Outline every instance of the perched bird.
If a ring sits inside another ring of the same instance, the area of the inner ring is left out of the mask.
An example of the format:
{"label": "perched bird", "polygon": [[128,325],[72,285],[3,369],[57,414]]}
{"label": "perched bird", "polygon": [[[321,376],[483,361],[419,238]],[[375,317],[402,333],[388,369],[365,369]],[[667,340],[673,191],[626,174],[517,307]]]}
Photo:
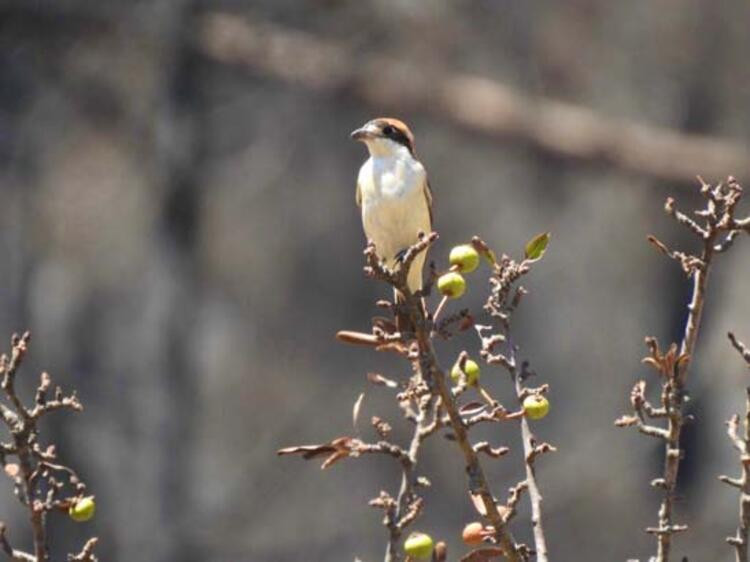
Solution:
{"label": "perched bird", "polygon": [[[430,233],[432,223],[432,196],[424,167],[416,157],[413,134],[402,121],[392,118],[375,118],[351,133],[352,139],[366,143],[370,156],[359,170],[356,192],[356,201],[361,210],[363,226],[366,237],[374,243],[377,255],[390,267],[394,267],[405,249],[416,242],[418,232]],[[422,272],[425,260],[425,252],[417,256],[411,266],[407,281],[408,289],[413,292],[422,288]]]}

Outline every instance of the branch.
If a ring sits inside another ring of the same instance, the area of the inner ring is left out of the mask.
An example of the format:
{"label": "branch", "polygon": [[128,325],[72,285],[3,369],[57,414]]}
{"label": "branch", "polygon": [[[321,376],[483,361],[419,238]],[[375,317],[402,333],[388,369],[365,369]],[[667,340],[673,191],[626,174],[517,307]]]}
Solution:
{"label": "branch", "polygon": [[692,181],[697,161],[708,176],[718,178],[731,169],[743,180],[750,179],[750,148],[741,144],[706,136],[680,133],[672,130],[605,117],[583,107],[533,96],[512,89],[498,82],[475,75],[454,73],[444,68],[429,69],[384,56],[354,56],[349,44],[322,40],[313,35],[256,19],[249,19],[216,12],[200,18],[195,47],[205,56],[220,63],[233,65],[320,93],[354,95],[373,106],[381,109],[428,111],[459,126],[492,138],[518,140],[557,156],[596,163],[605,162],[623,169],[664,180],[687,182]]}
{"label": "branch", "polygon": [[[739,432],[740,427],[739,416],[735,415],[727,422],[729,438],[735,448],[739,452],[741,471],[740,477],[735,479],[724,475],[718,476],[719,480],[740,490],[739,501],[739,524],[735,535],[727,538],[727,542],[735,548],[735,562],[748,562],[748,541],[750,534],[750,456],[748,452],[748,443],[750,443],[750,386],[746,390],[746,405],[744,423],[744,435],[740,437]],[[729,331],[728,339],[750,368],[750,349],[735,337],[733,333]]]}
{"label": "branch", "polygon": [[[683,427],[688,418],[683,411],[687,401],[685,385],[698,340],[706,298],[708,280],[714,257],[730,247],[743,227],[745,218],[738,221],[735,217],[736,208],[742,196],[742,189],[731,175],[726,182],[712,186],[700,180],[700,193],[706,201],[705,207],[694,211],[695,219],[677,209],[673,198],[668,198],[664,206],[665,212],[695,235],[700,243],[700,250],[697,254],[672,250],[653,236],[648,237],[649,242],[665,255],[679,263],[685,273],[692,278],[693,284],[683,336],[680,345],[672,344],[666,352],[662,352],[655,338],[646,338],[650,354],[642,361],[656,370],[661,380],[661,406],[655,409],[645,398],[645,381],[637,382],[629,398],[635,414],[622,417],[615,422],[618,426],[636,426],[642,433],[662,439],[665,443],[665,461],[662,477],[652,480],[652,485],[664,491],[658,514],[658,526],[646,528],[646,532],[657,536],[656,562],[668,562],[670,553],[672,535],[687,530],[687,526],[675,524],[673,520],[673,506],[681,457],[680,438]],[[666,419],[666,428],[647,424],[645,418]],[[745,349],[730,335],[730,339],[741,352]],[[724,477],[724,482],[739,486],[740,482]],[[740,440],[734,439],[735,444],[739,447]]]}
{"label": "branch", "polygon": [[423,505],[423,500],[416,494],[414,489],[417,483],[417,478],[415,474],[420,447],[423,441],[432,433],[439,423],[439,404],[435,406],[433,422],[434,426],[428,429],[428,414],[431,410],[432,397],[428,396],[423,399],[418,397],[419,410],[414,430],[407,455],[409,464],[402,464],[402,480],[397,498],[392,510],[387,511],[384,523],[389,528],[389,539],[386,553],[385,562],[391,562],[398,559],[398,543],[404,529],[415,520],[421,512]]}
{"label": "branch", "polygon": [[743,425],[744,429],[742,437],[739,433],[739,416],[735,415],[727,422],[728,430],[728,436],[734,446],[738,450],[740,458],[741,476],[735,479],[723,475],[719,476],[719,480],[740,490],[739,499],[739,520],[736,535],[726,538],[727,542],[735,548],[735,562],[748,562],[748,540],[750,533],[750,456],[748,454],[748,442],[750,442],[750,386],[746,390],[746,404],[744,421]]}
{"label": "branch", "polygon": [[68,556],[68,562],[97,562],[98,558],[94,554],[93,550],[99,540],[95,537],[88,540],[84,545],[81,551],[77,554]]}
{"label": "branch", "polygon": [[6,527],[4,523],[0,522],[0,547],[5,554],[14,562],[36,562],[37,558],[30,554],[12,548],[6,536]]}
{"label": "branch", "polygon": [[[446,336],[446,325],[459,323],[459,329],[467,329],[473,323],[467,310],[448,317],[449,321],[437,321],[437,312],[431,313],[422,299],[438,275],[433,266],[432,279],[423,289],[411,292],[407,284],[409,268],[420,253],[426,252],[438,236],[435,232],[418,234],[415,243],[402,252],[400,260],[391,268],[381,261],[373,244],[368,242],[365,252],[365,272],[368,277],[391,284],[399,298],[396,302],[378,301],[376,306],[403,320],[410,330],[399,330],[397,323],[383,316],[373,317],[371,333],[341,331],[336,334],[340,341],[371,346],[378,350],[396,351],[410,362],[413,375],[405,382],[397,382],[377,373],[368,373],[367,378],[371,384],[400,390],[396,396],[403,418],[415,426],[408,450],[387,441],[392,427],[377,416],[372,417],[372,426],[383,440],[370,444],[352,437],[342,436],[322,444],[287,447],[278,451],[280,455],[299,454],[306,459],[324,457],[323,469],[342,459],[369,454],[386,454],[398,460],[402,471],[401,484],[397,498],[382,490],[369,504],[384,511],[383,523],[390,532],[384,561],[393,562],[399,560],[398,544],[405,528],[417,518],[423,509],[423,499],[415,492],[418,486],[430,485],[426,479],[415,474],[419,449],[422,442],[443,426],[450,431],[446,437],[457,443],[463,455],[467,473],[469,494],[476,509],[489,525],[481,525],[482,539],[501,547],[490,549],[512,562],[528,562],[532,553],[528,546],[516,543],[508,525],[523,491],[530,490],[537,561],[546,562],[547,553],[541,521],[541,496],[535,479],[534,462],[539,455],[555,449],[547,443],[537,444],[526,424],[523,431],[526,478],[513,489],[506,505],[499,505],[490,488],[479,457],[499,458],[509,452],[507,447],[494,447],[485,441],[472,444],[468,434],[471,427],[483,422],[504,422],[525,417],[524,409],[509,413],[479,382],[479,369],[464,350],[455,365],[459,372],[450,386],[434,352],[433,338]],[[492,251],[478,238],[472,239],[472,247],[492,264],[491,295],[485,308],[504,327],[509,326],[510,317],[525,293],[521,287],[511,287],[544,253],[549,240],[549,233],[543,233],[527,244],[523,261],[518,263],[505,256],[498,261]],[[494,348],[507,340],[500,334],[481,335],[488,327],[476,326],[483,344],[482,355],[491,363],[495,358]],[[519,384],[517,398],[520,404],[529,393],[542,394],[549,387],[527,388],[522,383],[529,376],[525,363],[513,379]],[[458,399],[471,390],[481,396],[482,402],[471,402],[459,408]],[[436,546],[432,560],[445,560],[444,550]],[[354,419],[359,418],[361,394],[354,407]],[[438,309],[444,308],[446,299],[442,299]],[[508,360],[515,370],[515,358]]]}
{"label": "branch", "polygon": [[[502,256],[493,266],[493,275],[491,279],[491,291],[484,308],[496,322],[497,326],[475,326],[481,342],[481,355],[490,364],[499,364],[507,370],[513,383],[519,404],[523,404],[524,399],[535,390],[541,393],[547,390],[547,384],[537,389],[528,389],[523,382],[532,375],[528,370],[528,363],[523,363],[519,368],[516,357],[516,349],[512,344],[504,354],[495,351],[496,346],[505,344],[511,340],[510,334],[511,318],[520,300],[526,292],[522,287],[515,285],[521,278],[530,271],[531,264],[542,255],[549,239],[548,235],[543,238],[537,237],[533,240],[542,245],[539,257],[532,259],[526,259],[519,263],[506,256]],[[540,454],[556,450],[547,443],[537,445],[527,417],[521,415],[521,434],[524,452],[524,462],[526,478],[523,483],[523,488],[528,490],[531,507],[531,517],[537,562],[545,562],[549,559],[542,519],[542,496],[537,482],[534,462]],[[486,248],[486,243],[476,238],[473,243],[479,248]],[[500,413],[505,419],[509,417],[503,409]]]}
{"label": "branch", "polygon": [[[538,455],[557,449],[548,444],[537,445],[528,420],[524,415],[521,420],[521,430],[524,452],[526,479],[531,506],[531,516],[537,560],[537,562],[547,562],[548,554],[542,518],[542,510],[541,506],[543,498],[538,485],[535,468],[535,461]],[[522,377],[517,373],[512,372],[511,374],[519,400],[522,404],[525,391]]]}
{"label": "branch", "polygon": [[447,415],[447,422],[463,455],[469,480],[470,495],[479,496],[487,518],[495,530],[495,539],[505,552],[507,559],[513,562],[520,562],[523,558],[515,541],[497,507],[478,455],[468,437],[467,429],[451,391],[446,382],[446,376],[440,366],[431,341],[432,331],[432,324],[422,304],[421,297],[410,292],[406,283],[409,267],[418,253],[425,251],[437,237],[436,233],[420,236],[418,241],[405,251],[400,265],[394,270],[390,270],[379,261],[371,245],[366,252],[367,265],[366,272],[373,278],[387,282],[404,295],[403,308],[414,328],[414,341],[408,343],[411,349],[409,356],[413,362],[413,367],[430,389],[431,393],[439,399]]}
{"label": "branch", "polygon": [[[693,283],[692,297],[688,307],[688,315],[680,348],[673,369],[673,374],[667,376],[664,389],[667,396],[664,405],[668,412],[668,438],[665,445],[664,495],[659,513],[660,528],[682,530],[672,523],[673,500],[682,452],[680,448],[680,437],[684,419],[682,409],[685,403],[684,386],[699,334],[706,297],[708,279],[715,251],[714,242],[723,235],[731,234],[735,225],[734,212],[743,192],[733,177],[729,177],[726,183],[712,187],[701,180],[701,193],[706,199],[706,207],[694,214],[705,218],[705,224],[699,230],[687,225],[703,243],[699,258],[704,267],[697,267],[692,271]],[[669,558],[671,542],[671,533],[667,531],[657,535],[658,543],[657,562],[666,562]],[[669,199],[665,210],[681,223],[686,224],[674,208],[674,202]]]}
{"label": "branch", "polygon": [[[28,350],[30,335],[27,331],[22,337],[15,335],[11,339],[11,354],[0,356],[0,386],[10,407],[3,405],[0,412],[12,439],[12,444],[2,444],[0,460],[7,475],[14,480],[16,494],[27,509],[33,537],[33,555],[12,548],[5,535],[5,526],[0,524],[0,548],[14,560],[47,562],[51,559],[47,542],[45,520],[48,513],[55,511],[66,512],[86,496],[86,486],[72,469],[56,462],[56,451],[54,445],[43,447],[39,442],[38,422],[45,415],[61,409],[82,410],[82,406],[74,393],[66,397],[61,388],[56,386],[52,399],[47,396],[53,382],[47,373],[42,373],[35,395],[35,407],[31,409],[24,405],[16,391],[15,380],[22,362]],[[72,559],[94,562],[95,558],[91,552],[96,540],[88,542],[83,552],[88,557]],[[18,463],[8,462],[7,456],[17,456]],[[64,496],[66,485],[72,490]]]}
{"label": "branch", "polygon": [[750,368],[750,350],[747,346],[737,339],[733,333],[729,331],[728,336],[730,341],[733,346],[740,354],[744,360]]}

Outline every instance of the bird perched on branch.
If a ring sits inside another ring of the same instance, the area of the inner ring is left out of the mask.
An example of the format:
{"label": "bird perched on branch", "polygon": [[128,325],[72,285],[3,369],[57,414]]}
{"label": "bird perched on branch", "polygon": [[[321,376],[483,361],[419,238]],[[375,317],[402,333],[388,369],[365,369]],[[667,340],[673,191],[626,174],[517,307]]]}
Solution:
{"label": "bird perched on branch", "polygon": [[[352,139],[366,143],[370,156],[360,169],[357,182],[356,201],[361,210],[365,236],[374,243],[377,255],[391,268],[397,264],[404,250],[416,242],[418,232],[430,233],[432,223],[432,196],[425,169],[416,156],[413,135],[404,122],[393,118],[375,118],[351,133]],[[425,253],[421,252],[411,265],[407,281],[408,289],[413,292],[422,288],[422,272],[425,260]]]}

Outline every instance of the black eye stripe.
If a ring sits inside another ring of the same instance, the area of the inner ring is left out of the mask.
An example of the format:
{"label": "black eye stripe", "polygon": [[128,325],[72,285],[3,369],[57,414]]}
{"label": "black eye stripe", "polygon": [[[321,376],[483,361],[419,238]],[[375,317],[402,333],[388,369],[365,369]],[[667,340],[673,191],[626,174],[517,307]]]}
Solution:
{"label": "black eye stripe", "polygon": [[402,131],[390,125],[385,125],[382,129],[383,136],[393,141],[406,147],[411,151],[412,150],[410,141],[406,134]]}

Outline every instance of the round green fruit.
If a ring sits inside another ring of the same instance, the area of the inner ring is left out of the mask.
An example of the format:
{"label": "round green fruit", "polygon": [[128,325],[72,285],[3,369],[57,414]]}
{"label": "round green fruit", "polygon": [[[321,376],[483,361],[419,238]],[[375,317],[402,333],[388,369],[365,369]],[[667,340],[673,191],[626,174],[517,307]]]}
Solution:
{"label": "round green fruit", "polygon": [[529,419],[536,420],[544,418],[548,414],[550,406],[549,402],[546,397],[539,395],[530,395],[525,398],[523,402],[523,409],[526,415]]}
{"label": "round green fruit", "polygon": [[462,275],[456,272],[450,272],[440,276],[437,282],[437,286],[440,293],[449,298],[458,298],[462,296],[466,289],[466,282]]}
{"label": "round green fruit", "polygon": [[409,535],[404,544],[404,549],[407,555],[415,559],[422,560],[431,558],[433,550],[433,539],[427,534],[418,532],[414,532]]}
{"label": "round green fruit", "polygon": [[81,499],[69,507],[69,515],[75,522],[84,522],[89,520],[94,516],[96,507],[94,500],[94,496],[89,496]]}
{"label": "round green fruit", "polygon": [[480,259],[478,253],[473,246],[466,244],[454,247],[449,254],[449,261],[452,266],[456,266],[461,273],[469,273],[473,271],[478,267]]}
{"label": "round green fruit", "polygon": [[[470,359],[467,359],[464,366],[464,371],[466,378],[466,382],[468,386],[472,386],[476,385],[480,377],[480,367],[476,362]],[[461,378],[462,372],[458,361],[451,370],[451,378],[455,384],[458,384]]]}

